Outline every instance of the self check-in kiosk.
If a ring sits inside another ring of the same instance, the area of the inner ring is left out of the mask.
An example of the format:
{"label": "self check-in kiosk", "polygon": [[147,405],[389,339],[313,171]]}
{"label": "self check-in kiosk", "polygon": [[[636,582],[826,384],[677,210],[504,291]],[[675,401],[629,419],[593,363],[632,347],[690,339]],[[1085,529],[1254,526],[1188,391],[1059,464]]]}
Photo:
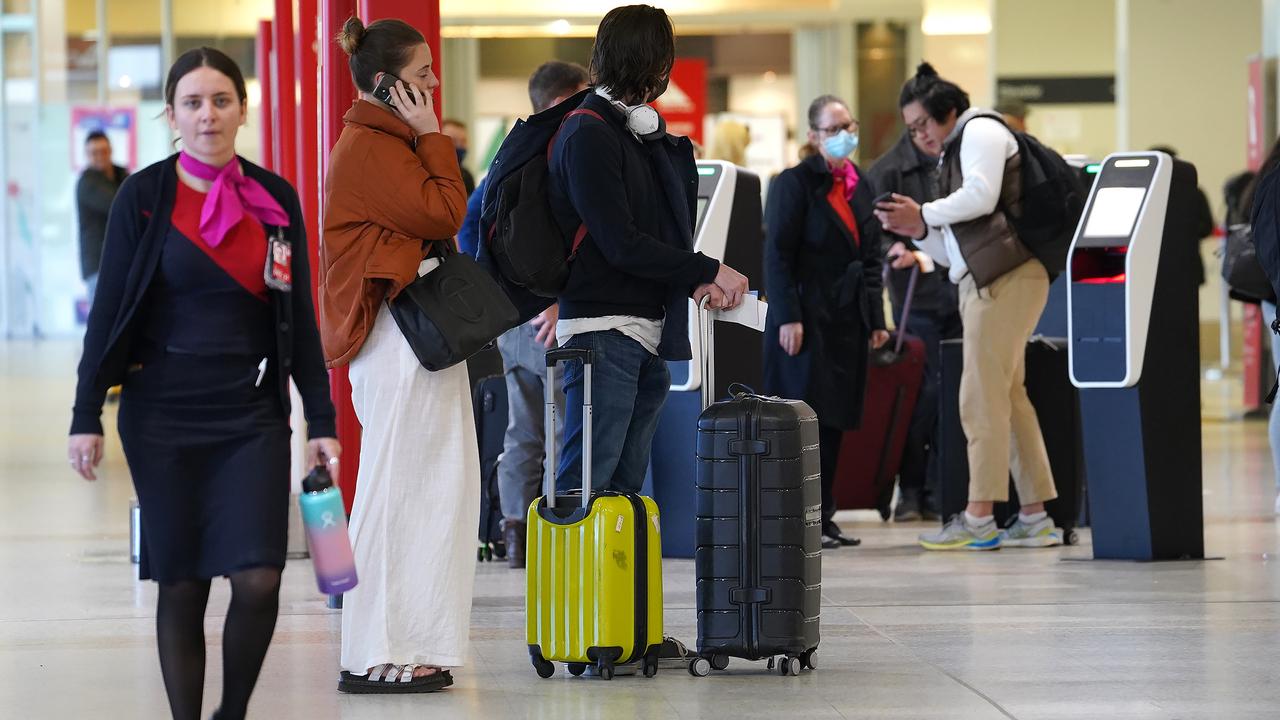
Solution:
{"label": "self check-in kiosk", "polygon": [[[689,331],[694,362],[669,362],[673,385],[661,414],[653,442],[649,474],[644,492],[653,496],[661,511],[663,554],[668,557],[693,557],[695,548],[694,527],[695,513],[696,427],[701,408],[702,371],[699,359],[702,355],[697,309],[690,301]],[[725,161],[698,161],[697,213],[694,240],[696,250],[720,260],[747,276],[753,289],[762,283],[763,227],[760,179],[753,173]],[[726,397],[728,385],[738,382],[759,389],[763,374],[763,347],[759,329],[721,322],[714,333],[716,386],[712,397]]]}
{"label": "self check-in kiosk", "polygon": [[1180,221],[1187,194],[1194,200],[1196,180],[1194,167],[1157,152],[1111,154],[1102,164],[1072,244],[1068,260],[1069,369],[1073,384],[1080,388],[1081,420],[1094,554],[1097,559],[1163,560],[1204,557],[1203,541],[1197,273],[1193,245],[1163,241]]}

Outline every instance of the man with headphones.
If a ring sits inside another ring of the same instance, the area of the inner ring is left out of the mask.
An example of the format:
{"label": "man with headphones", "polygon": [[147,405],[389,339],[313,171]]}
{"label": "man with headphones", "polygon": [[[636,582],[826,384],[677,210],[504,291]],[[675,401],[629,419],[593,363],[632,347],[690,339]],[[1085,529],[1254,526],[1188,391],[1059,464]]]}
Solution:
{"label": "man with headphones", "polygon": [[[562,347],[593,349],[593,489],[638,492],[646,474],[653,434],[671,383],[666,361],[691,359],[687,313],[688,299],[708,297],[711,307],[737,307],[748,288],[747,277],[692,249],[697,177],[690,139],[668,135],[660,115],[650,104],[665,92],[675,58],[672,22],[662,9],[636,4],[608,12],[599,27],[589,67],[594,90],[582,101],[583,112],[567,119],[551,149],[549,195],[553,211],[567,238],[583,223],[588,231],[570,267],[569,282],[559,298],[560,314],[555,333]],[[581,487],[583,368],[573,361],[565,369],[566,422],[558,485],[563,490]]]}

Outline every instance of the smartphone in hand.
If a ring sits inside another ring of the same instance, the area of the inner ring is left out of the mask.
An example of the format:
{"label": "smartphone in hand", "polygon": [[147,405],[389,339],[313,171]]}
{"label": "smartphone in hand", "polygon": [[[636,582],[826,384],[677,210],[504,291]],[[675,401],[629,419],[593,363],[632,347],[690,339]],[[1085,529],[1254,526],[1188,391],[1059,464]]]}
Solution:
{"label": "smartphone in hand", "polygon": [[874,199],[872,206],[878,208],[881,203],[893,202],[893,197],[894,193],[890,191],[881,194]]}
{"label": "smartphone in hand", "polygon": [[[396,103],[394,97],[391,93],[391,89],[399,80],[396,76],[385,72],[379,74],[378,79],[372,94],[379,101],[394,107]],[[415,103],[414,96],[406,86],[402,88],[411,103]]]}

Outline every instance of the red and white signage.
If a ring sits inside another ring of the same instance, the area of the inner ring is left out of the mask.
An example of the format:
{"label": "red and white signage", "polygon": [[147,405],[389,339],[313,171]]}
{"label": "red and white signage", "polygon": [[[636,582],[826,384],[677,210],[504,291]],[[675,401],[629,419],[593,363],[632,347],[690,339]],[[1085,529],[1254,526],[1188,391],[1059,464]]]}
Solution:
{"label": "red and white signage", "polygon": [[685,136],[700,144],[704,144],[703,133],[703,121],[707,108],[707,65],[704,59],[676,59],[672,69],[668,89],[654,104],[666,120],[668,132],[674,135]]}

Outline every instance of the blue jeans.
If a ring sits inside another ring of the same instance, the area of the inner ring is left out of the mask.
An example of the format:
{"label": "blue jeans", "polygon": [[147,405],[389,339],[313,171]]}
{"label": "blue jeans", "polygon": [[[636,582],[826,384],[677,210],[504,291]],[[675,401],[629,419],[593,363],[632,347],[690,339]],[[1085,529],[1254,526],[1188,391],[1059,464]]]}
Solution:
{"label": "blue jeans", "polygon": [[[639,492],[644,481],[660,412],[670,389],[670,375],[665,361],[647,351],[637,342],[616,331],[576,334],[565,347],[593,350],[593,433],[592,489],[598,491]],[[583,367],[581,361],[571,361],[564,367],[564,387],[566,416],[557,487],[560,492],[581,488],[582,438]]]}

